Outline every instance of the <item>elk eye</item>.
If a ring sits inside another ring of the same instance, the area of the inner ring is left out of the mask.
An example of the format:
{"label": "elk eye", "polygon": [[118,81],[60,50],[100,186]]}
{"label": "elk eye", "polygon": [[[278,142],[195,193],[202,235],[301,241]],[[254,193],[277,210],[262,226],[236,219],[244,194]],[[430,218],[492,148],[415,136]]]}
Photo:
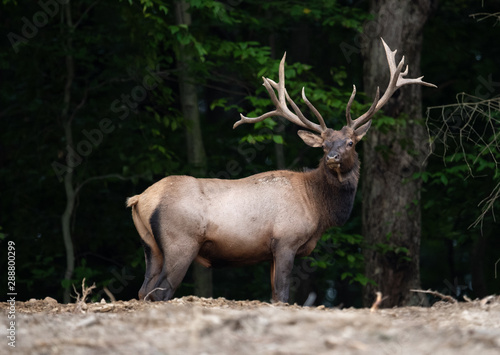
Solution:
{"label": "elk eye", "polygon": [[353,146],[353,141],[349,141],[348,146],[351,147]]}

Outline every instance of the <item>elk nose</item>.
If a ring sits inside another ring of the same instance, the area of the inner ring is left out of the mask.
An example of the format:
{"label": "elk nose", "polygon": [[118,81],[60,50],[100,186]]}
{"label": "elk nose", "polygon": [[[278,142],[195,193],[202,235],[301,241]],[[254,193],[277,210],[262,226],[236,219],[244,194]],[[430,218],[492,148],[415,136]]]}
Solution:
{"label": "elk nose", "polygon": [[340,155],[338,154],[334,154],[332,155],[328,155],[328,159],[329,161],[340,162],[341,158],[340,160]]}

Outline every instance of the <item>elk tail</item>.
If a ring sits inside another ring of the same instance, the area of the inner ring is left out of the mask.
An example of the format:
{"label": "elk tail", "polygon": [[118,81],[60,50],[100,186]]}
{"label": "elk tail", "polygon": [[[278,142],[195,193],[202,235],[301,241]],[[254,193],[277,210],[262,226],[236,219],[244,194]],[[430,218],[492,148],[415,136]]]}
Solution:
{"label": "elk tail", "polygon": [[132,207],[136,205],[138,203],[140,195],[137,195],[127,198],[126,202],[126,206],[128,207]]}

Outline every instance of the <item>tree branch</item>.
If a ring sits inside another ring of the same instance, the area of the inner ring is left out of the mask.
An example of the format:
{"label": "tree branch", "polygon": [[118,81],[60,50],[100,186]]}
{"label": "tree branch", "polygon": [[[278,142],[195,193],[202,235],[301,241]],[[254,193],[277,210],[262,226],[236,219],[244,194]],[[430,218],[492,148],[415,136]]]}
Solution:
{"label": "tree branch", "polygon": [[116,178],[122,180],[130,180],[136,178],[143,177],[146,175],[136,175],[128,177],[125,177],[119,174],[105,174],[107,175],[95,176],[87,179],[77,186],[75,190],[75,195],[77,195],[83,186],[92,181],[114,178]]}
{"label": "tree branch", "polygon": [[80,24],[84,18],[87,13],[101,0],[97,0],[88,7],[83,13],[78,20],[74,26],[74,29],[76,29]]}
{"label": "tree branch", "polygon": [[[108,84],[116,82],[122,82],[137,81],[137,79],[131,76],[127,76],[129,77],[116,77],[108,79],[96,84],[96,85],[89,88],[89,92],[100,88]],[[151,72],[161,77],[166,80],[170,80],[168,79],[167,79],[171,73],[173,73],[177,71],[177,69],[173,69],[171,70],[167,70],[155,72]]]}
{"label": "tree branch", "polygon": [[476,19],[476,17],[480,17],[477,20],[477,22],[485,20],[489,18],[496,18],[496,19],[495,23],[500,22],[500,12],[496,12],[498,13],[477,13],[469,15],[471,17],[474,19]]}
{"label": "tree branch", "polygon": [[[437,143],[442,144],[443,148],[442,159],[445,164],[450,143],[459,150],[468,169],[470,176],[474,176],[474,166],[481,157],[488,156],[498,169],[500,163],[497,159],[500,148],[500,120],[498,116],[500,109],[500,96],[485,99],[462,92],[456,95],[456,103],[427,108],[426,126],[432,143],[427,159],[436,150],[432,147]],[[494,204],[500,197],[500,183],[497,183],[490,195],[482,200],[478,205],[483,207],[480,214],[470,227],[474,227],[481,224],[486,214],[492,210],[494,220]],[[481,148],[476,153],[475,157],[471,158],[466,146],[467,143],[471,143]],[[438,123],[431,122],[431,112],[435,110],[440,110],[440,119]]]}
{"label": "tree branch", "polygon": [[442,294],[436,291],[428,290],[422,290],[414,289],[410,289],[411,292],[423,293],[430,294],[434,296],[436,296],[442,299],[451,303],[457,303],[457,300],[450,296]]}
{"label": "tree branch", "polygon": [[82,99],[78,105],[76,106],[71,115],[68,119],[68,123],[71,125],[72,122],[75,117],[77,112],[84,106],[87,100],[88,94],[88,87],[86,87]]}

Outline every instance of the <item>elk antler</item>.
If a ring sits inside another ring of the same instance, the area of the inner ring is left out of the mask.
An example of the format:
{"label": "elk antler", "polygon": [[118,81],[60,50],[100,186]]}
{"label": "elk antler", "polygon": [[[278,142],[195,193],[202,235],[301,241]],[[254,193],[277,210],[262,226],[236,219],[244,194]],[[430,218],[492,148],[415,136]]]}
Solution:
{"label": "elk antler", "polygon": [[[240,114],[241,119],[234,124],[233,129],[243,123],[254,123],[259,122],[269,117],[276,116],[280,116],[295,124],[319,133],[321,133],[327,129],[327,127],[321,115],[314,106],[310,103],[305,94],[305,88],[302,89],[302,97],[304,101],[317,118],[320,124],[319,125],[307,119],[290,97],[285,87],[285,77],[284,66],[286,57],[286,53],[285,53],[280,63],[279,70],[279,84],[270,79],[263,77],[263,84],[267,90],[273,103],[277,108],[258,117],[252,118],[247,117]],[[287,105],[287,101],[290,105],[295,113],[291,112]],[[278,98],[274,90],[275,88],[278,93]]]}
{"label": "elk antler", "polygon": [[437,87],[436,85],[422,81],[423,76],[416,78],[404,78],[408,73],[408,65],[403,73],[402,70],[404,63],[404,55],[398,65],[396,67],[395,57],[397,50],[392,51],[381,37],[381,39],[385,50],[390,72],[390,80],[387,88],[383,96],[379,99],[379,89],[377,86],[377,92],[374,100],[369,110],[361,116],[354,120],[351,119],[350,110],[353,101],[356,93],[356,87],[353,85],[353,90],[346,109],[346,115],[347,125],[352,128],[356,129],[370,120],[376,112],[380,110],[387,102],[394,93],[396,91],[404,85],[413,84],[418,84],[431,87]]}

